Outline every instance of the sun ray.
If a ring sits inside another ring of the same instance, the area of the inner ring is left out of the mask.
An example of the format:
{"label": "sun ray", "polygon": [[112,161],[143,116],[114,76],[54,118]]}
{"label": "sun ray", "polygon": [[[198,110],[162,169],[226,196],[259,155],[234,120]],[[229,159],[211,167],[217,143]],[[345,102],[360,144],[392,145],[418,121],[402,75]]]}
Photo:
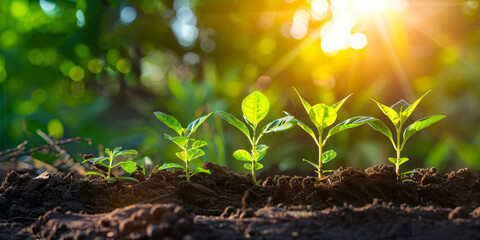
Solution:
{"label": "sun ray", "polygon": [[394,68],[394,70],[399,80],[400,86],[403,92],[408,98],[412,99],[416,98],[409,82],[408,77],[394,49],[390,39],[383,23],[378,15],[374,13],[375,17],[375,21],[383,41],[386,46],[388,50],[389,55]]}
{"label": "sun ray", "polygon": [[431,33],[430,33],[424,28],[415,23],[410,19],[407,18],[403,16],[401,16],[405,22],[416,29],[421,33],[428,38],[437,45],[449,53],[450,53],[458,59],[455,59],[459,61],[462,63],[466,66],[471,70],[477,73],[480,73],[480,71],[474,66],[459,56],[447,47],[447,44],[438,39],[434,38]]}
{"label": "sun ray", "polygon": [[279,60],[268,70],[267,69],[266,75],[272,78],[273,78],[278,74],[296,58],[302,50],[308,47],[320,38],[319,33],[314,33],[307,35],[307,37],[300,43],[294,48],[291,50]]}

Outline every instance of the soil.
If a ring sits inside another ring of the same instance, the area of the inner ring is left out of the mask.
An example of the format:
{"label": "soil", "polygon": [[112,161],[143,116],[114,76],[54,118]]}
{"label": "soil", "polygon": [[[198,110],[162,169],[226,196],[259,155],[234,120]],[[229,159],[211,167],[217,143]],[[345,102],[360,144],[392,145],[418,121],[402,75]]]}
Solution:
{"label": "soil", "polygon": [[10,172],[0,187],[0,239],[480,239],[480,173],[465,169],[443,174],[435,169],[418,169],[416,173],[397,179],[392,165],[379,165],[362,171],[349,168],[340,168],[334,171],[327,180],[319,181],[314,177],[284,176],[271,176],[266,178],[260,186],[255,186],[250,175],[240,175],[208,161],[204,167],[211,170],[212,175],[200,174],[193,176],[190,183],[178,177],[182,173],[154,170],[149,178],[138,183],[124,182],[108,183],[93,175],[82,178],[74,177],[73,172],[67,175],[43,173],[35,178],[29,173],[20,174],[14,171]]}

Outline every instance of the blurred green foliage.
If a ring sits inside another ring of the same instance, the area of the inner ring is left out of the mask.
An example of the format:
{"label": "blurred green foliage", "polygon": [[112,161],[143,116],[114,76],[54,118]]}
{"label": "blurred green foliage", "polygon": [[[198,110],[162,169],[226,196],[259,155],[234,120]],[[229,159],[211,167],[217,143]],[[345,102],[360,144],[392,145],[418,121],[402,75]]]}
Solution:
{"label": "blurred green foliage", "polygon": [[[182,123],[214,110],[226,110],[235,115],[241,115],[240,102],[247,94],[257,89],[263,91],[272,102],[270,120],[281,117],[283,108],[303,121],[307,119],[291,87],[296,87],[308,101],[331,104],[353,92],[339,119],[365,114],[385,119],[368,98],[375,98],[390,105],[402,98],[412,101],[429,89],[434,89],[419,108],[418,115],[447,114],[446,120],[411,139],[413,143],[405,149],[405,154],[412,157],[406,168],[435,166],[446,170],[465,166],[479,168],[480,140],[480,31],[477,26],[480,17],[477,0],[451,0],[452,4],[407,1],[408,9],[398,14],[379,14],[380,21],[364,21],[351,31],[362,31],[368,37],[368,44],[361,50],[347,49],[332,55],[322,52],[319,31],[332,16],[309,20],[308,33],[300,37],[288,34],[294,18],[299,11],[309,12],[313,1],[289,0],[242,1],[146,0],[1,0],[0,5],[0,96],[1,129],[0,149],[12,148],[28,139],[31,145],[43,143],[34,133],[37,128],[49,133],[53,138],[88,137],[93,138],[94,146],[82,144],[68,147],[76,152],[93,153],[98,151],[98,145],[118,145],[138,149],[142,156],[150,156],[156,164],[172,161],[175,148],[162,137],[167,130],[154,116],[153,111],[162,111],[177,116]],[[387,158],[395,155],[388,143],[366,126],[340,134],[328,144],[335,147],[339,154],[336,164],[360,168],[387,162]],[[282,169],[298,166],[308,169],[302,158],[313,158],[318,154],[305,133],[295,128],[278,137],[265,136],[272,146],[264,161],[267,168],[278,163]],[[217,117],[209,119],[198,134],[209,143],[205,159],[242,171],[240,166],[231,155],[236,147],[243,147],[240,133],[228,127]]]}

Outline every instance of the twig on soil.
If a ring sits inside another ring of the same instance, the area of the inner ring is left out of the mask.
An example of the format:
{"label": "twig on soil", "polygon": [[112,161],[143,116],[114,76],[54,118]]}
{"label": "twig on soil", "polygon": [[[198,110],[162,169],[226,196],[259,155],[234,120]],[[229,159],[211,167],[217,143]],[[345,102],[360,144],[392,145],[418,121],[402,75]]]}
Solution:
{"label": "twig on soil", "polygon": [[27,143],[28,145],[28,141],[25,141],[23,142],[14,148],[5,150],[6,151],[0,152],[0,156],[2,156],[10,153],[15,152],[21,151],[25,149],[24,147]]}
{"label": "twig on soil", "polygon": [[[49,144],[47,145],[43,145],[27,150],[22,150],[24,151],[14,153],[1,159],[0,158],[0,162],[5,161],[12,158],[16,158],[21,156],[30,155],[30,154],[41,150],[47,149],[51,149],[54,147],[53,146]],[[61,140],[59,140],[53,141],[54,145],[61,145],[73,142],[77,142],[78,143],[84,141],[89,142],[87,143],[91,144],[91,140],[90,138],[86,138],[76,137],[77,138],[72,138]]]}

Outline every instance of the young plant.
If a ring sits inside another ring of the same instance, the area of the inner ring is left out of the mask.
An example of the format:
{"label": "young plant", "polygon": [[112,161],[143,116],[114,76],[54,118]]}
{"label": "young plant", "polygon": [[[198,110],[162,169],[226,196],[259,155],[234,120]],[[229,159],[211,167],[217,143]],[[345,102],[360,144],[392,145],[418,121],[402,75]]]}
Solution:
{"label": "young plant", "polygon": [[179,135],[175,137],[165,134],[165,138],[173,142],[183,150],[175,155],[185,163],[185,167],[179,164],[171,163],[166,163],[159,168],[159,170],[171,168],[180,168],[185,170],[186,174],[180,177],[186,177],[186,181],[190,181],[190,177],[198,173],[205,173],[210,174],[210,170],[201,168],[196,168],[191,174],[190,169],[191,161],[204,155],[205,153],[201,148],[207,145],[207,142],[200,140],[196,140],[190,137],[198,128],[203,122],[207,120],[212,113],[210,113],[195,120],[188,125],[187,128],[183,128],[182,126],[176,118],[170,115],[166,114],[162,112],[156,112],[154,113],[159,120],[172,129]]}
{"label": "young plant", "polygon": [[243,101],[241,106],[244,118],[246,122],[254,132],[251,134],[247,126],[237,118],[230,114],[223,111],[216,111],[221,117],[223,119],[243,132],[247,137],[251,145],[250,154],[247,150],[240,149],[234,152],[233,155],[237,160],[249,162],[244,164],[244,168],[251,171],[253,180],[258,185],[261,180],[257,181],[255,171],[264,167],[259,161],[263,159],[267,152],[268,146],[264,144],[259,144],[260,139],[267,133],[284,131],[289,129],[296,125],[295,118],[287,113],[287,116],[275,120],[264,126],[259,135],[257,135],[257,128],[259,123],[265,118],[269,111],[270,105],[269,101],[265,95],[258,91],[255,91],[246,97]]}
{"label": "young plant", "polygon": [[[105,175],[101,173],[90,171],[85,174],[85,176],[93,174],[102,176],[105,179],[110,182],[114,182],[118,179],[125,179],[137,182],[139,182],[139,180],[135,178],[129,177],[124,177],[112,176],[111,171],[113,168],[120,165],[126,172],[130,173],[134,172],[137,168],[136,162],[131,161],[127,161],[119,162],[113,165],[114,159],[115,158],[122,155],[133,154],[138,154],[136,150],[125,150],[121,151],[122,147],[117,147],[112,152],[109,148],[105,148],[105,152],[109,157],[102,157],[92,158],[86,159],[83,163],[87,161],[91,162],[92,164],[99,165],[103,166],[107,168],[107,174]],[[108,165],[103,162],[108,160]]]}
{"label": "young plant", "polygon": [[308,160],[302,159],[315,167],[319,179],[324,179],[324,173],[330,172],[333,170],[324,170],[323,165],[335,158],[337,154],[334,150],[330,150],[323,152],[325,144],[330,137],[345,130],[360,126],[370,121],[375,118],[370,117],[358,116],[346,120],[331,128],[325,138],[323,136],[324,130],[335,122],[337,117],[337,112],[345,102],[351,95],[336,103],[331,106],[322,103],[312,106],[304,99],[301,96],[298,91],[294,88],[311,120],[316,127],[317,128],[318,136],[316,136],[312,129],[303,123],[297,120],[299,126],[309,134],[314,140],[318,147],[319,152],[318,157],[318,165]]}
{"label": "young plant", "polygon": [[429,91],[412,104],[405,101],[401,100],[390,107],[384,105],[372,99],[382,111],[391,121],[395,127],[396,137],[396,142],[392,133],[385,123],[376,118],[368,123],[373,129],[381,133],[389,138],[397,153],[396,158],[389,158],[389,161],[395,164],[397,176],[400,175],[412,173],[414,171],[408,171],[400,174],[399,166],[408,161],[409,159],[405,157],[401,157],[401,152],[403,149],[407,140],[415,133],[423,129],[444,118],[444,115],[435,115],[421,119],[409,125],[403,132],[403,139],[401,136],[404,124],[422,99]]}

